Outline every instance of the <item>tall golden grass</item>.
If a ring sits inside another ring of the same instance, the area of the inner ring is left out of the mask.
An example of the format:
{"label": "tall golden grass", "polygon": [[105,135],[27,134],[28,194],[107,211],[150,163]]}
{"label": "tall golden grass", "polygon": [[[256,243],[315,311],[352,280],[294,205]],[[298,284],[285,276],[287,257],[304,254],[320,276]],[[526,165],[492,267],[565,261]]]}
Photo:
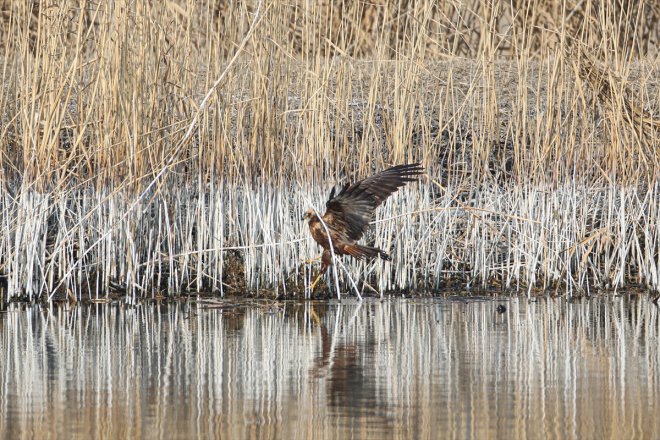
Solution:
{"label": "tall golden grass", "polygon": [[[0,1],[1,118],[0,137],[3,226],[0,236],[0,272],[7,280],[10,296],[49,296],[65,287],[76,297],[105,295],[114,281],[137,295],[227,288],[227,248],[233,248],[243,268],[244,289],[282,289],[299,281],[303,255],[314,253],[298,224],[291,226],[300,204],[321,203],[325,188],[341,178],[359,178],[395,163],[421,161],[429,168],[429,178],[391,205],[391,213],[419,211],[432,213],[384,223],[377,236],[402,250],[399,267],[361,273],[360,279],[376,276],[377,290],[439,285],[457,273],[489,285],[494,280],[508,286],[595,285],[617,287],[631,281],[658,288],[660,282],[652,265],[658,250],[659,109],[658,58],[660,8],[652,1],[404,1],[240,1],[94,2],[90,1],[32,2]],[[404,227],[396,221],[415,222],[422,238],[444,236],[444,247],[429,241],[427,254],[417,254],[394,229]],[[537,250],[549,261],[551,244],[545,241],[565,214],[571,235],[561,238],[550,266],[537,266]],[[550,212],[565,191],[576,204],[588,193],[598,218],[577,217],[560,203]],[[637,201],[646,226],[631,217],[628,200]],[[486,233],[470,237],[470,223],[477,218]],[[527,237],[516,219],[541,228]],[[619,259],[617,276],[601,259]],[[489,264],[472,251],[478,248],[495,259]],[[501,233],[512,228],[503,243]],[[524,217],[517,208],[530,208]]]}

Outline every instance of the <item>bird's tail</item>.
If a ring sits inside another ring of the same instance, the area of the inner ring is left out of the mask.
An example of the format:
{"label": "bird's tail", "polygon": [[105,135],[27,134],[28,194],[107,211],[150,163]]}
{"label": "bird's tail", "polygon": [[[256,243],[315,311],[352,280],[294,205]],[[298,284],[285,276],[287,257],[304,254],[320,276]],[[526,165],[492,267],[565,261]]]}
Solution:
{"label": "bird's tail", "polygon": [[355,245],[346,246],[347,253],[356,258],[359,259],[365,258],[369,259],[379,257],[383,260],[390,261],[391,257],[384,251],[375,247],[365,246],[354,244]]}

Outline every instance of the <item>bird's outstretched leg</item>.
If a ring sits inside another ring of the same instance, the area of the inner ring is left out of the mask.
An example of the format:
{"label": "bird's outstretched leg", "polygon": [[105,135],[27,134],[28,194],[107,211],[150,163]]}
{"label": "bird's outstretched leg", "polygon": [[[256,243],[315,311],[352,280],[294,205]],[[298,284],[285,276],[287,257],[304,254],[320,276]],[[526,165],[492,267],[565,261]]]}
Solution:
{"label": "bird's outstretched leg", "polygon": [[325,271],[320,271],[313,283],[311,284],[310,288],[310,292],[313,292],[316,286],[321,279],[324,274]]}
{"label": "bird's outstretched leg", "polygon": [[311,285],[310,288],[310,292],[313,292],[315,288],[327,270],[328,267],[323,263],[322,263],[321,267],[317,276],[314,281]]}
{"label": "bird's outstretched leg", "polygon": [[324,250],[324,251],[321,257],[321,267],[319,273],[314,281],[310,287],[310,292],[313,292],[318,283],[321,279],[329,267],[332,263],[332,256],[329,250]]}

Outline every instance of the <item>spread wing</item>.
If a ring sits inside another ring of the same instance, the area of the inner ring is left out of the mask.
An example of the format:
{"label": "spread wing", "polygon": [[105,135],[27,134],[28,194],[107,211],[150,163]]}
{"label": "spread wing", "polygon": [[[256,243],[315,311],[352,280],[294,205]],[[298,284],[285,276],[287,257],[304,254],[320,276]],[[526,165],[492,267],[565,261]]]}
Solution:
{"label": "spread wing", "polygon": [[409,182],[416,181],[418,176],[424,172],[424,168],[419,163],[394,166],[373,176],[349,185],[344,185],[339,193],[335,197],[335,188],[332,189],[329,199],[326,204],[326,212],[322,219],[335,231],[343,235],[348,239],[356,241],[362,237],[366,230],[376,208],[388,197]]}

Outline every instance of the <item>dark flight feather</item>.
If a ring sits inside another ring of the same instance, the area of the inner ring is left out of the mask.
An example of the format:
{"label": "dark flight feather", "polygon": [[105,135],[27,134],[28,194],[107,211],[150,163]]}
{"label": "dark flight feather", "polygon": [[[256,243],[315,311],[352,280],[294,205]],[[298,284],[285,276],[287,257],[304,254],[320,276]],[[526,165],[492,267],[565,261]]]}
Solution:
{"label": "dark flight feather", "polygon": [[356,241],[362,237],[373,218],[374,211],[379,206],[392,194],[409,182],[416,181],[418,176],[424,172],[424,168],[418,163],[395,166],[358,182],[344,185],[339,193],[335,195],[335,187],[331,192],[330,197],[326,204],[326,212],[322,219],[336,232],[343,232],[349,240]]}

